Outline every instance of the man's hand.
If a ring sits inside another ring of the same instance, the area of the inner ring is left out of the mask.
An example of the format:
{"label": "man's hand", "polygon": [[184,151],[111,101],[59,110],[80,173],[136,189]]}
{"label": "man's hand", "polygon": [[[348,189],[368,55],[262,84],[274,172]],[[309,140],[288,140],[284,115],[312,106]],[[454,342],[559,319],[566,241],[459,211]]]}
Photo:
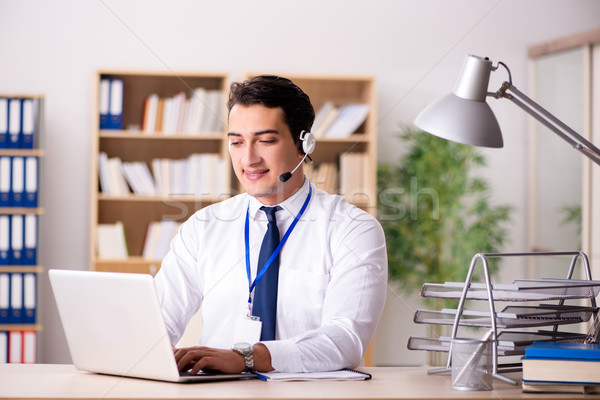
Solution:
{"label": "man's hand", "polygon": [[[174,352],[179,371],[185,371],[191,369],[190,374],[197,374],[200,370],[207,371],[217,371],[225,373],[239,373],[245,370],[245,364],[244,357],[232,350],[218,349],[207,347],[196,346],[178,349],[174,348]],[[269,371],[273,370],[271,365],[270,354],[265,346],[261,344],[257,344],[253,346],[255,365],[255,369],[261,371]]]}
{"label": "man's hand", "polygon": [[245,365],[243,357],[232,350],[227,350],[196,346],[186,348],[176,349],[174,354],[179,370],[184,371],[191,369],[190,373],[193,375],[198,373],[200,370],[209,371],[219,371],[225,373],[238,373],[244,371]]}

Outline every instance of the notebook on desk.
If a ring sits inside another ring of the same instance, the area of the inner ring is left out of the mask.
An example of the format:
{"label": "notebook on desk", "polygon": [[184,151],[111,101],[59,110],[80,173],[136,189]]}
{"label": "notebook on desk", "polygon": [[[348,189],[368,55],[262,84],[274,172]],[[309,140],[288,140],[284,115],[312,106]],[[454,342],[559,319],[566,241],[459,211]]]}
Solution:
{"label": "notebook on desk", "polygon": [[136,274],[84,271],[50,270],[49,277],[73,362],[78,369],[97,373],[176,382],[194,382],[254,378],[254,374],[212,374],[192,375],[179,373],[175,360],[152,277],[145,274]]}

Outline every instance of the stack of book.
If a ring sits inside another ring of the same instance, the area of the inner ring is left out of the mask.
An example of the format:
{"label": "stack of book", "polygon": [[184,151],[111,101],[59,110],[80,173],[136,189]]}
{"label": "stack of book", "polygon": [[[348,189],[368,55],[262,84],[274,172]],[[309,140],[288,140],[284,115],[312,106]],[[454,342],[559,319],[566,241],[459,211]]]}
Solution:
{"label": "stack of book", "polygon": [[168,220],[164,220],[162,221],[154,221],[149,224],[143,251],[142,258],[150,260],[162,260],[166,255],[170,247],[170,244],[174,236],[177,234],[180,224],[174,221]]}
{"label": "stack of book", "polygon": [[97,245],[97,255],[100,259],[123,260],[127,259],[129,255],[127,244],[126,242],[124,224],[120,221],[113,223],[98,224],[96,233]]}
{"label": "stack of book", "polygon": [[340,155],[339,166],[339,194],[343,196],[350,201],[361,201],[368,200],[370,195],[368,188],[366,171],[368,171],[368,165],[369,159],[367,154],[356,152],[348,152]]}
{"label": "stack of book", "polygon": [[171,97],[160,97],[156,94],[151,95],[145,100],[144,105],[142,129],[144,133],[153,134],[174,134],[179,133],[183,134],[198,135],[209,133],[219,132],[223,129],[224,123],[225,96],[221,90],[207,90],[203,88],[196,88],[188,99],[183,91]]}
{"label": "stack of book", "polygon": [[345,138],[356,132],[356,131],[365,121],[369,113],[369,105],[364,103],[348,104],[337,106],[331,102],[327,102],[317,111],[313,126],[311,130],[315,137],[340,138]]}
{"label": "stack of book", "polygon": [[526,348],[525,355],[522,359],[523,369],[523,376],[522,383],[524,392],[547,392],[600,393],[600,344],[589,344],[554,342],[535,342]]}
{"label": "stack of book", "polygon": [[37,334],[34,329],[11,328],[14,326],[22,326],[26,324],[35,324],[37,311],[37,273],[12,272],[0,270],[0,325],[5,327],[0,329],[0,363],[34,363],[36,359],[36,340]]}
{"label": "stack of book", "polygon": [[212,197],[217,198],[223,194],[228,193],[229,188],[225,187],[225,181],[224,177],[227,165],[222,157],[218,154],[212,153],[192,154],[188,158],[179,160],[167,159],[152,159],[151,171],[146,163],[139,161],[123,162],[117,157],[110,157],[105,153],[99,153],[98,165],[101,192],[110,196],[129,196],[133,190],[134,195],[147,196],[159,196],[166,197],[175,195]]}
{"label": "stack of book", "polygon": [[317,188],[331,194],[336,194],[338,189],[338,169],[335,163],[331,162],[323,162],[316,165],[311,164],[304,166],[304,170],[309,179],[315,186]]}
{"label": "stack of book", "polygon": [[119,130],[123,128],[123,101],[124,83],[123,79],[105,76],[100,80],[99,97],[99,117],[100,129],[105,130]]}
{"label": "stack of book", "polygon": [[39,107],[39,98],[0,97],[0,149],[4,148],[19,149],[31,149],[36,148],[36,136]]}

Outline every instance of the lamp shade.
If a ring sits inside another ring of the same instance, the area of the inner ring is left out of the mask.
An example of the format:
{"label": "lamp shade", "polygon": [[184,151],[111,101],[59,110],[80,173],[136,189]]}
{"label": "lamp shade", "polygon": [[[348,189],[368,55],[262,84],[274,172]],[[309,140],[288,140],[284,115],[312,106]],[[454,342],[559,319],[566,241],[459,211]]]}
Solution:
{"label": "lamp shade", "polygon": [[462,70],[453,92],[440,99],[427,107],[416,118],[415,125],[426,132],[445,139],[470,145],[498,148],[503,147],[503,140],[499,124],[489,105],[485,102],[490,73],[493,69],[491,61],[486,58],[468,55],[463,66]]}

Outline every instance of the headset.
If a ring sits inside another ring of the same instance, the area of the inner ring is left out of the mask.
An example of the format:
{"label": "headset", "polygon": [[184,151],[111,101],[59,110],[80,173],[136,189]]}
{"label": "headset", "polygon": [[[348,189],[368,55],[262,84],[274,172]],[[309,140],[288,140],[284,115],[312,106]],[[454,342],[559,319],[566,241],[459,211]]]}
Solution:
{"label": "headset", "polygon": [[312,161],[309,155],[314,151],[316,144],[316,140],[314,135],[310,132],[302,130],[300,134],[299,138],[302,143],[302,149],[304,156],[295,168],[291,171],[286,172],[280,175],[279,180],[282,182],[287,182],[291,178],[293,173],[297,170],[307,157]]}

